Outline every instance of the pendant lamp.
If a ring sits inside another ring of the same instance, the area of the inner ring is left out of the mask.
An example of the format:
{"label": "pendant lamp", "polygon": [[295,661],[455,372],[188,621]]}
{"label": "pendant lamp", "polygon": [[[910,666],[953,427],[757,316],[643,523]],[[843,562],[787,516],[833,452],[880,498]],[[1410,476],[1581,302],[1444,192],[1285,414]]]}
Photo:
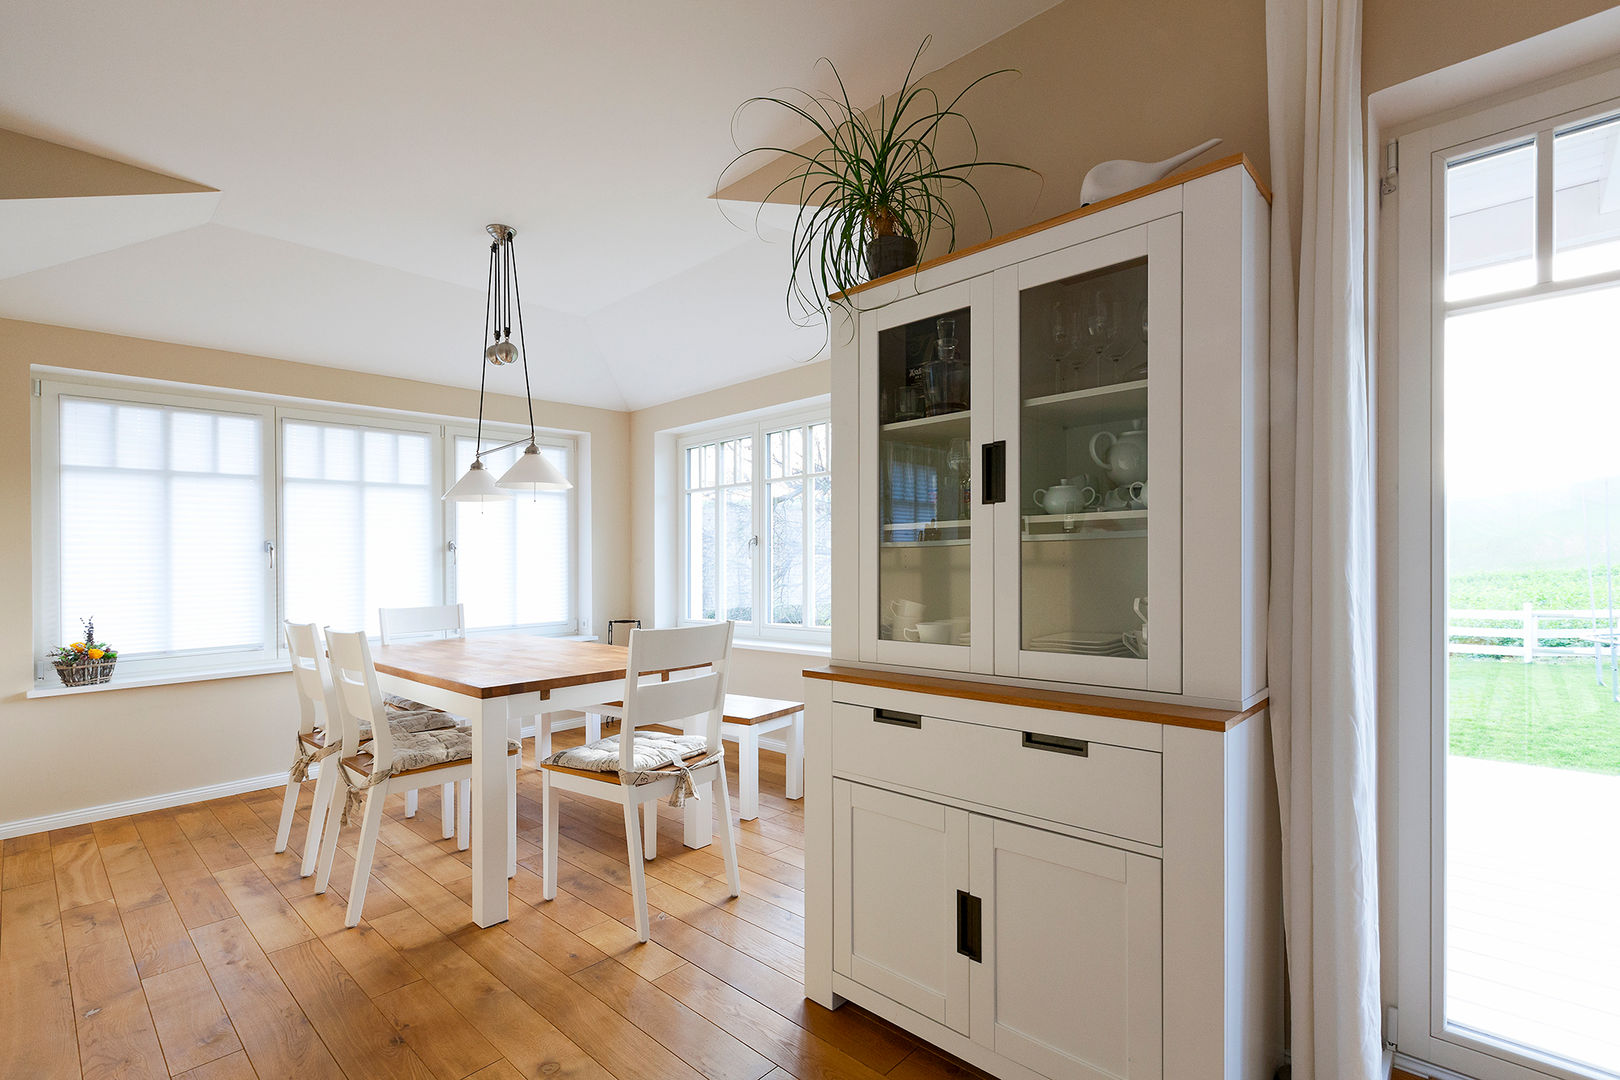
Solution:
{"label": "pendant lamp", "polygon": [[[443,495],[446,501],[484,501],[508,497],[518,491],[536,492],[566,490],[573,485],[541,452],[536,440],[514,248],[515,229],[503,224],[491,224],[485,227],[492,238],[486,298],[486,320],[482,345],[483,358],[489,366],[500,367],[522,360],[529,414],[530,432],[526,447],[516,462],[497,481],[481,460],[484,455],[509,449],[525,442],[522,438],[496,447],[483,447],[482,423],[487,366],[481,366],[478,431],[474,460],[466,473]],[[514,314],[518,333],[518,343],[511,342]]]}

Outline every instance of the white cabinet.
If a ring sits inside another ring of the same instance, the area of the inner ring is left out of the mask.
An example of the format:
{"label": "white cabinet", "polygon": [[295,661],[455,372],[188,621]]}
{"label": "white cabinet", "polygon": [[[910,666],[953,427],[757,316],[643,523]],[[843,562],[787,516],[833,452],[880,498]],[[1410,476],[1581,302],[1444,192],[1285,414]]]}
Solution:
{"label": "white cabinet", "polygon": [[858,289],[833,323],[833,665],[806,674],[806,995],[830,1008],[847,999],[1005,1080],[1270,1080],[1283,1052],[1280,838],[1265,711],[1267,199],[1244,160],[1232,159]]}
{"label": "white cabinet", "polygon": [[1090,696],[837,663],[806,678],[806,992],[828,1008],[848,999],[993,1074],[1011,1080],[1271,1080],[1282,1049],[1282,968],[1277,808],[1264,709],[1231,711]]}
{"label": "white cabinet", "polygon": [[1264,196],[1243,164],[1236,164],[1098,211],[1090,211],[852,294],[856,315],[838,311],[833,336],[835,446],[844,447],[834,471],[857,482],[835,484],[835,517],[857,525],[835,535],[834,655],[899,668],[979,673],[1037,684],[1076,684],[1240,708],[1264,689],[1266,241],[1269,215]]}
{"label": "white cabinet", "polygon": [[1162,1076],[1162,960],[1160,875],[1158,859],[868,786],[834,780],[835,892],[833,970],[1029,1069],[1062,1080],[1155,1080]]}

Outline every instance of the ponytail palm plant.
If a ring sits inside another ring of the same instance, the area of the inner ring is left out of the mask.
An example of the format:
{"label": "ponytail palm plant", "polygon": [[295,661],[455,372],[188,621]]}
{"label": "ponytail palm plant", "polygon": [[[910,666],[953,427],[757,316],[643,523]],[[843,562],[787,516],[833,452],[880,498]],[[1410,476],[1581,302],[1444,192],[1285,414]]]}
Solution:
{"label": "ponytail palm plant", "polygon": [[[797,90],[749,98],[738,111],[758,103],[783,109],[813,126],[814,136],[807,149],[767,146],[756,147],[735,157],[726,170],[761,152],[780,155],[792,161],[792,172],[772,188],[763,201],[768,202],[786,189],[799,203],[791,238],[791,273],[786,292],[787,307],[796,324],[809,326],[824,319],[827,298],[848,305],[846,291],[883,272],[874,257],[881,248],[900,246],[910,250],[892,270],[911,265],[937,232],[946,236],[948,250],[955,248],[957,213],[947,195],[970,195],[990,222],[988,208],[969,174],[976,168],[1030,169],[1013,163],[978,161],[978,136],[958,105],[979,83],[1014,70],[1001,69],[976,78],[945,105],[937,92],[916,82],[916,67],[930,39],[924,38],[897,93],[870,110],[857,110],[834,63],[822,57],[838,87],[836,95]],[[935,143],[944,131],[961,132],[970,151],[961,161],[941,161]],[[899,245],[882,239],[905,238]]]}

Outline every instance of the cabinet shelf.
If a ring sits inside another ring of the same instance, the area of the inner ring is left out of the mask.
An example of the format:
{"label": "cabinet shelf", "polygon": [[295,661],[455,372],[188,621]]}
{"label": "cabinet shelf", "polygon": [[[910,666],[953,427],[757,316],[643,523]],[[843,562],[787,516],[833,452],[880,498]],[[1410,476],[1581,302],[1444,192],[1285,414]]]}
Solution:
{"label": "cabinet shelf", "polygon": [[1123,383],[1025,399],[1024,406],[1028,420],[1067,426],[1081,424],[1096,425],[1146,417],[1148,406],[1148,380],[1143,379]]}
{"label": "cabinet shelf", "polygon": [[1021,540],[1028,542],[1113,538],[1124,538],[1147,535],[1148,509],[1095,512],[1065,515],[1025,515]]}
{"label": "cabinet shelf", "polygon": [[884,433],[913,433],[921,435],[944,436],[957,427],[964,429],[969,427],[971,415],[969,409],[960,411],[881,424],[879,429]]}

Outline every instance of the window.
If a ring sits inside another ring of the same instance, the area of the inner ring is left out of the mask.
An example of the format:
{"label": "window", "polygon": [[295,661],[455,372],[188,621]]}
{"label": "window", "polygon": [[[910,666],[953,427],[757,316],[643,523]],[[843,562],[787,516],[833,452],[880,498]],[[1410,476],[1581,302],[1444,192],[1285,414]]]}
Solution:
{"label": "window", "polygon": [[[469,628],[528,627],[563,633],[573,628],[574,536],[574,491],[526,494],[498,502],[446,504],[452,508],[453,600],[463,603]],[[573,481],[573,457],[571,443],[543,443],[540,453]],[[460,476],[470,466],[476,447],[475,435],[454,435],[454,476]],[[498,476],[511,466],[522,450],[521,446],[483,456],[487,467]]]}
{"label": "window", "polygon": [[56,544],[41,568],[55,570],[57,586],[42,619],[43,647],[82,639],[81,620],[93,618],[100,638],[118,648],[121,663],[132,664],[208,654],[260,659],[275,654],[275,636],[266,609],[275,592],[265,545],[269,533],[264,466],[268,423],[263,413],[179,407],[155,398],[123,401],[64,394],[54,397],[53,424],[58,460],[58,483],[50,493],[57,520]]}
{"label": "window", "polygon": [[434,434],[284,418],[282,422],[282,469],[283,565],[286,618],[378,632],[378,608],[432,605],[441,595],[437,573],[442,489],[433,466]]}
{"label": "window", "polygon": [[824,416],[731,426],[709,435],[689,437],[681,443],[681,611],[683,622],[732,618],[745,636],[825,642],[831,622],[831,519],[830,424]]}
{"label": "window", "polygon": [[[224,671],[275,663],[280,654],[282,618],[377,631],[377,608],[462,601],[471,629],[524,629],[553,634],[573,633],[578,626],[575,492],[545,493],[485,506],[442,502],[441,494],[465,468],[473,451],[472,429],[343,409],[282,408],[270,401],[83,381],[40,382],[36,496],[36,678],[52,686],[57,682],[45,657],[50,647],[82,639],[81,619],[94,618],[97,636],[119,649],[118,681]],[[542,452],[573,479],[578,444],[567,437],[542,436]],[[485,456],[497,472],[509,465],[513,451]],[[485,428],[486,445],[519,435]]]}
{"label": "window", "polygon": [[1484,1080],[1620,1075],[1620,937],[1612,931],[1620,890],[1612,859],[1596,856],[1620,801],[1620,466],[1613,440],[1620,373],[1620,114],[1620,78],[1611,73],[1417,132],[1400,140],[1398,430],[1394,438],[1400,512],[1381,549],[1397,553],[1394,623],[1399,739],[1399,1051]]}

